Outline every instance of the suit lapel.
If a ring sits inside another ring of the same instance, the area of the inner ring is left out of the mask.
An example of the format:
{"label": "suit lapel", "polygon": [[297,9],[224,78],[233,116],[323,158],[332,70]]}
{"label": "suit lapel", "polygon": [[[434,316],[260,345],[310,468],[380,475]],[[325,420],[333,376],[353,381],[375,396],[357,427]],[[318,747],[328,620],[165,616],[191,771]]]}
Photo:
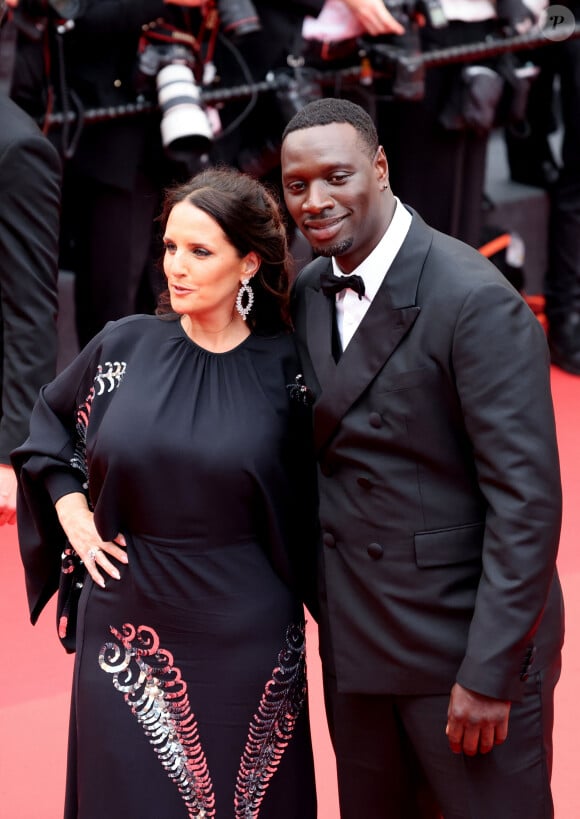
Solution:
{"label": "suit lapel", "polygon": [[308,288],[305,293],[306,301],[306,315],[307,341],[310,357],[318,380],[323,392],[332,380],[337,365],[332,354],[332,339],[334,316],[334,307],[332,299],[325,296],[320,290]]}
{"label": "suit lapel", "polygon": [[314,409],[314,435],[317,452],[323,447],[335,430],[343,416],[376,376],[414,323],[420,311],[416,303],[417,288],[425,259],[431,242],[432,234],[420,217],[413,212],[413,221],[407,237],[358,329],[337,364],[333,361],[331,350],[332,317],[333,303],[320,292],[311,291],[312,298],[308,316],[309,322],[319,321],[319,325],[309,324],[309,351],[322,387],[322,394]]}

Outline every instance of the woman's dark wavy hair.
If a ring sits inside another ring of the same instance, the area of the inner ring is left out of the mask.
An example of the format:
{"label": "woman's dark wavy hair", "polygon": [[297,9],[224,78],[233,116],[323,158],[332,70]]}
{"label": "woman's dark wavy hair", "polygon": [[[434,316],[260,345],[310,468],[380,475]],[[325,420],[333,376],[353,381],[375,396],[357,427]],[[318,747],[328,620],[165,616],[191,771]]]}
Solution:
{"label": "woman's dark wavy hair", "polygon": [[[159,221],[164,231],[172,208],[185,200],[214,218],[241,258],[253,250],[259,257],[262,263],[250,282],[256,298],[246,321],[252,331],[260,335],[271,335],[290,328],[289,301],[290,278],[289,273],[291,263],[285,226],[277,195],[264,184],[233,167],[219,166],[203,170],[187,182],[166,189]],[[165,291],[159,296],[156,314],[161,316],[173,313],[170,303],[169,292]]]}

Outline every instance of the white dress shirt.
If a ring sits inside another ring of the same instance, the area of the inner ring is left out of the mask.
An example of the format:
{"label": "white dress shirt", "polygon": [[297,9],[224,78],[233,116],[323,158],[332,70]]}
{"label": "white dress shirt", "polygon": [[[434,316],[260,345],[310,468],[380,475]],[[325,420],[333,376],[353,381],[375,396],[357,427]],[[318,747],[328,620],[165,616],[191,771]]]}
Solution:
{"label": "white dress shirt", "polygon": [[[410,227],[412,219],[411,215],[395,196],[396,205],[392,220],[382,238],[374,249],[352,273],[361,276],[365,285],[365,294],[360,300],[357,293],[350,289],[345,289],[336,295],[336,309],[337,327],[343,351],[352,338],[368,309],[402,244]],[[336,261],[333,256],[332,261],[334,275],[343,276]]]}

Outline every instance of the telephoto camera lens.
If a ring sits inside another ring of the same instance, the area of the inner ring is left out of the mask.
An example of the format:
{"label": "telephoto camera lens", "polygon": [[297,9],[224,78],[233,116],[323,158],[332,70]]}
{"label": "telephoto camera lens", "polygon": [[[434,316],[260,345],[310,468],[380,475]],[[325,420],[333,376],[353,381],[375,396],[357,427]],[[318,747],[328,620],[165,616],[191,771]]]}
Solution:
{"label": "telephoto camera lens", "polygon": [[159,106],[162,112],[161,129],[162,144],[168,155],[177,159],[187,159],[192,154],[204,154],[209,151],[213,136],[212,128],[206,112],[200,102],[201,94],[190,66],[175,63],[164,66],[158,73],[156,78]]}
{"label": "telephoto camera lens", "polygon": [[217,4],[222,30],[226,34],[234,39],[239,39],[249,34],[261,31],[261,25],[259,17],[251,0],[217,0]]}

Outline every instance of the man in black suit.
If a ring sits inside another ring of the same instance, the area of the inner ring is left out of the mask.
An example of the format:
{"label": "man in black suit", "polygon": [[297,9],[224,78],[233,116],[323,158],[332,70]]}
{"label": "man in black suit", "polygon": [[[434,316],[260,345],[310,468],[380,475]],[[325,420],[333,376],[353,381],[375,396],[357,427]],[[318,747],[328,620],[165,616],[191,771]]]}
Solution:
{"label": "man in black suit", "polygon": [[[56,375],[58,290],[57,286],[61,167],[57,152],[32,119],[4,94],[0,93],[0,356],[1,409],[0,414],[0,524],[15,522],[16,480],[9,458],[11,450],[24,441],[28,433],[29,415],[41,386]],[[0,23],[5,5],[0,1]]]}
{"label": "man in black suit", "polygon": [[550,789],[553,694],[560,670],[563,623],[562,597],[555,566],[561,519],[561,488],[546,338],[531,310],[498,270],[473,248],[430,227],[390,191],[387,159],[370,116],[347,100],[325,99],[308,104],[287,124],[282,143],[282,173],[286,207],[318,256],[297,277],[294,293],[295,322],[305,385],[314,392],[313,431],[318,460],[322,538],[320,561],[320,640],[328,718],[337,759],[342,819],[394,819],[444,814],[445,819],[505,819],[517,816],[544,819],[554,816]]}

